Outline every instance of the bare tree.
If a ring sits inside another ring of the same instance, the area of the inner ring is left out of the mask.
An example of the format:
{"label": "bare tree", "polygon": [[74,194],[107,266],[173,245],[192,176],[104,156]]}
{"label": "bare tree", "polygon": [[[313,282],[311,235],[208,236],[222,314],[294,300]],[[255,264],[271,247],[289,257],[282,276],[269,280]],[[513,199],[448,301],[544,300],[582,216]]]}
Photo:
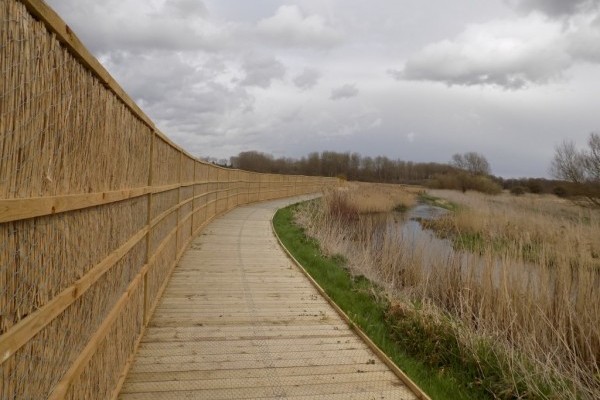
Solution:
{"label": "bare tree", "polygon": [[556,178],[572,182],[577,185],[583,195],[588,203],[596,207],[600,207],[600,135],[597,133],[591,133],[588,140],[588,149],[578,150],[572,141],[565,141],[560,145],[556,147],[556,151],[551,166],[551,173]]}
{"label": "bare tree", "polygon": [[456,167],[460,169],[464,170],[474,175],[489,175],[491,172],[490,166],[486,158],[482,155],[478,153],[474,152],[468,152],[464,154],[454,154],[452,158],[451,164]]}

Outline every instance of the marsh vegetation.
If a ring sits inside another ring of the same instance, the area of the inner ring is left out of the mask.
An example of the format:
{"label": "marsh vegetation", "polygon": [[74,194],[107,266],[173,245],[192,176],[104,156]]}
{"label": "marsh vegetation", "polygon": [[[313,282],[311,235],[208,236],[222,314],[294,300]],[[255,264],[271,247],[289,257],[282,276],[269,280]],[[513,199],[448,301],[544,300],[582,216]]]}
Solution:
{"label": "marsh vegetation", "polygon": [[351,275],[364,277],[385,291],[387,299],[386,321],[392,328],[392,337],[410,353],[424,360],[442,374],[449,369],[459,369],[469,377],[466,385],[489,394],[493,398],[600,399],[600,215],[597,210],[582,207],[553,196],[503,194],[492,196],[472,192],[432,191],[406,186],[348,183],[343,187],[330,191],[320,200],[307,203],[297,209],[295,221],[331,255],[343,255]]}

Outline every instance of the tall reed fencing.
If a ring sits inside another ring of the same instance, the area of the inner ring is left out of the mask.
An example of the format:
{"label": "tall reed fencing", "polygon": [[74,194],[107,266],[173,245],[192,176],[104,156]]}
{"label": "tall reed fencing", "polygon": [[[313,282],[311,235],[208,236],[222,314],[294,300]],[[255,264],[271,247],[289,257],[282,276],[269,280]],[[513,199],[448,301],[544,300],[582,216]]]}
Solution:
{"label": "tall reed fencing", "polygon": [[82,45],[66,24],[41,0],[0,0],[0,392],[0,399],[102,399],[115,397],[146,325],[171,272],[191,239],[212,218],[237,206],[253,202],[319,191],[323,186],[337,183],[333,178],[271,175],[221,168],[197,160],[165,137]]}

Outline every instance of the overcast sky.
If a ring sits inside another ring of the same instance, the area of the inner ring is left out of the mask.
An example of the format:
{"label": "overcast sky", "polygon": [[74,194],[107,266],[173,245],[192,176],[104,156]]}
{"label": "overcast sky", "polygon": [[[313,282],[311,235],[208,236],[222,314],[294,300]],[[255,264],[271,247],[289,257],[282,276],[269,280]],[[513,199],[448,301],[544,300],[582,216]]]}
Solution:
{"label": "overcast sky", "polygon": [[47,0],[100,61],[165,134],[191,153],[203,157],[228,158],[242,151],[257,150],[279,156],[299,157],[313,151],[347,151],[415,161],[448,162],[455,152],[476,151],[486,155],[495,174],[507,177],[546,176],[555,146],[568,138],[583,147],[590,132],[600,130],[600,0],[317,0],[295,1],[260,0]]}

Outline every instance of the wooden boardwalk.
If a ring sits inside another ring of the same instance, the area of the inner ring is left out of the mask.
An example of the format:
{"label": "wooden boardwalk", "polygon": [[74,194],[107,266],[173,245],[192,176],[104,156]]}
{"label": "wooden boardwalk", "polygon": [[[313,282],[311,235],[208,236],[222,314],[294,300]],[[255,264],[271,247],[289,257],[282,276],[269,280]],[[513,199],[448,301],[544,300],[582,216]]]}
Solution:
{"label": "wooden boardwalk", "polygon": [[146,331],[133,364],[121,390],[120,399],[216,399],[416,399],[414,395],[346,324],[303,274],[285,255],[271,231],[270,220],[274,211],[291,200],[278,200],[238,208],[215,220],[194,240],[176,268]]}

